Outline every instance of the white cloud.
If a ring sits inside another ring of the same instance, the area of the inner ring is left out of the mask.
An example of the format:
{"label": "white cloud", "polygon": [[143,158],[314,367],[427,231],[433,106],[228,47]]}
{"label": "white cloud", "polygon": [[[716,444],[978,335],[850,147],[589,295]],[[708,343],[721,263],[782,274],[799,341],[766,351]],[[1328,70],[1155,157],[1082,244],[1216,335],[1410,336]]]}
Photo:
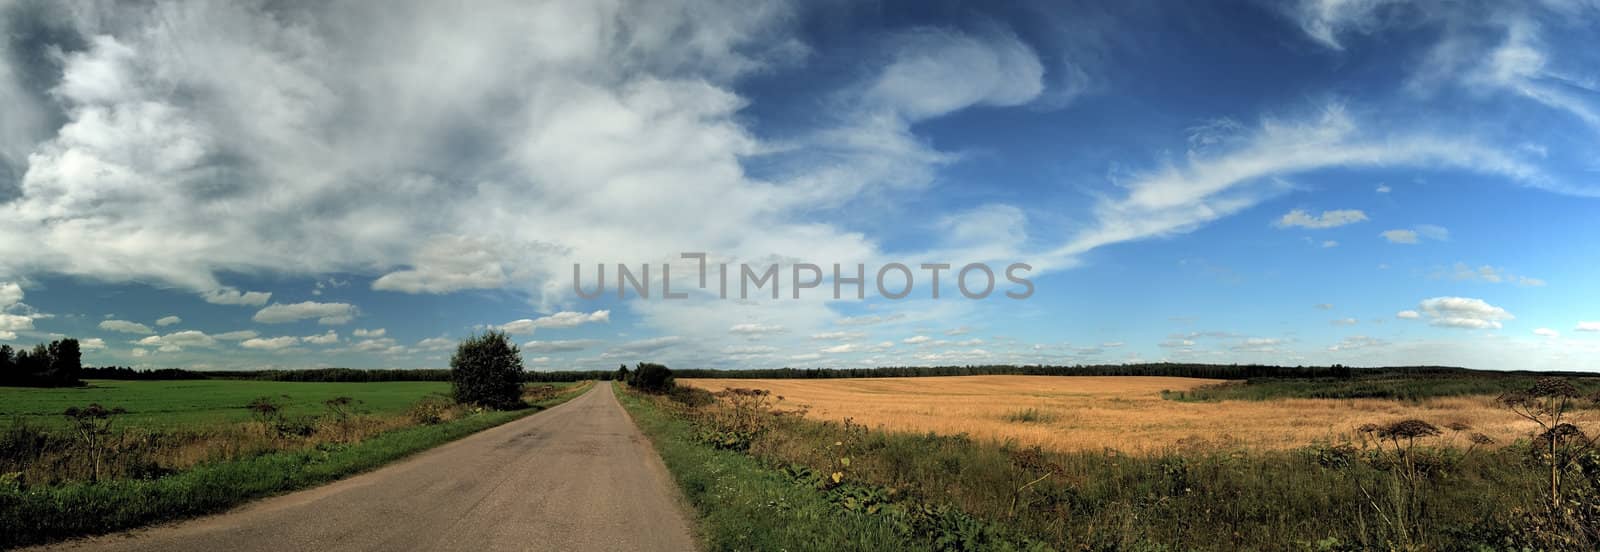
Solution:
{"label": "white cloud", "polygon": [[926,28],[894,37],[896,58],[869,87],[866,96],[869,102],[877,103],[909,120],[919,120],[942,115],[974,105],[1013,106],[1031,102],[1043,92],[1044,69],[1033,50],[1012,36],[1000,35],[983,38],[947,30]]}
{"label": "white cloud", "polygon": [[1377,338],[1365,336],[1351,336],[1345,338],[1338,343],[1328,348],[1329,352],[1347,351],[1385,346],[1390,345],[1388,341]]}
{"label": "white cloud", "polygon": [[654,338],[631,341],[614,346],[609,350],[599,355],[605,359],[615,359],[622,358],[644,360],[649,360],[644,358],[670,348],[680,345],[684,340],[681,336],[663,336]]}
{"label": "white cloud", "polygon": [[1157,170],[1138,174],[1125,182],[1117,182],[1129,192],[1122,198],[1108,197],[1095,204],[1095,223],[1053,251],[1052,256],[1069,257],[1109,244],[1185,233],[1213,220],[1230,215],[1292,188],[1280,177],[1334,167],[1450,167],[1497,175],[1532,186],[1551,187],[1549,179],[1536,168],[1498,150],[1480,145],[1460,136],[1448,137],[1410,131],[1380,133],[1363,127],[1338,104],[1330,104],[1309,121],[1264,120],[1257,129],[1235,141],[1240,145],[1219,153],[1191,151],[1182,163],[1168,164]]}
{"label": "white cloud", "polygon": [[1419,242],[1417,233],[1411,230],[1398,229],[1381,232],[1380,236],[1392,243],[1403,244],[1416,244]]}
{"label": "white cloud", "polygon": [[1312,215],[1302,209],[1294,209],[1282,216],[1274,225],[1281,228],[1296,227],[1311,229],[1322,229],[1338,227],[1368,220],[1366,214],[1359,210],[1339,210],[1325,211],[1318,215]]}
{"label": "white cloud", "polygon": [[1334,305],[1329,303],[1321,303],[1314,305],[1314,308],[1321,310],[1332,310],[1334,307]]}
{"label": "white cloud", "polygon": [[1333,248],[1338,246],[1339,242],[1332,240],[1326,240],[1321,243],[1321,248]]}
{"label": "white cloud", "polygon": [[88,338],[79,340],[81,350],[103,350],[107,348],[105,341],[101,338]]}
{"label": "white cloud", "polygon": [[1379,184],[1376,189],[1376,193],[1385,194],[1389,193],[1393,190],[1391,187],[1385,184]]}
{"label": "white cloud", "polygon": [[430,351],[444,351],[456,348],[458,343],[456,340],[441,336],[422,339],[415,345],[419,350]]}
{"label": "white cloud", "polygon": [[930,337],[923,335],[917,335],[902,340],[903,343],[908,344],[924,344],[933,341]]}
{"label": "white cloud", "polygon": [[836,331],[811,334],[810,338],[814,340],[852,340],[865,338],[867,334],[863,332]]}
{"label": "white cloud", "polygon": [[0,283],[0,311],[18,303],[23,299],[24,293],[19,284],[11,282]]}
{"label": "white cloud", "polygon": [[371,338],[384,337],[386,333],[386,328],[377,328],[375,329],[356,329],[351,333],[356,337],[369,337]]}
{"label": "white cloud", "polygon": [[569,340],[531,341],[524,343],[521,348],[524,352],[533,353],[554,353],[580,351],[603,344],[601,340],[585,339]]}
{"label": "white cloud", "polygon": [[1558,331],[1548,328],[1538,328],[1532,331],[1537,335],[1552,338],[1560,337],[1560,333]]}
{"label": "white cloud", "polygon": [[148,347],[156,347],[159,352],[175,352],[180,351],[187,347],[193,347],[212,348],[217,346],[215,338],[197,330],[186,330],[162,335],[153,335],[140,339],[136,344]]}
{"label": "white cloud", "polygon": [[98,325],[101,330],[142,335],[147,335],[155,333],[149,326],[134,322],[114,319],[101,321]]}
{"label": "white cloud", "polygon": [[183,322],[181,318],[172,314],[171,316],[162,317],[156,321],[156,325],[162,327],[169,326]]}
{"label": "white cloud", "polygon": [[1464,263],[1457,262],[1448,273],[1450,278],[1461,281],[1471,281],[1489,283],[1513,283],[1519,285],[1532,287],[1543,286],[1546,282],[1540,279],[1512,274],[1505,269],[1486,265],[1474,268]]}
{"label": "white cloud", "polygon": [[1417,319],[1421,318],[1421,314],[1416,311],[1410,310],[1404,310],[1397,313],[1395,317],[1402,319]]}
{"label": "white cloud", "polygon": [[753,337],[782,333],[786,331],[784,327],[779,325],[754,323],[744,323],[731,326],[728,331],[732,334]]}
{"label": "white cloud", "polygon": [[1397,0],[1301,0],[1297,2],[1282,4],[1288,16],[1299,24],[1307,35],[1324,46],[1334,50],[1344,50],[1338,35],[1354,32],[1363,33],[1370,32],[1381,24],[1379,9],[1387,5],[1398,4]]}
{"label": "white cloud", "polygon": [[241,291],[229,288],[207,291],[200,295],[208,303],[222,305],[251,306],[261,306],[266,304],[272,295],[270,292]]}
{"label": "white cloud", "polygon": [[1579,322],[1575,328],[1576,331],[1585,332],[1600,332],[1600,321],[1582,321],[1584,322]]}
{"label": "white cloud", "polygon": [[1481,299],[1457,297],[1436,297],[1420,301],[1419,306],[1420,313],[1427,317],[1430,325],[1445,327],[1477,329],[1497,329],[1502,327],[1501,321],[1513,319],[1515,317],[1502,308],[1491,305]]}
{"label": "white cloud", "polygon": [[347,323],[355,317],[358,311],[353,305],[342,303],[323,303],[307,301],[293,304],[283,304],[275,303],[258,311],[252,319],[257,322],[270,324],[285,323],[314,318],[321,324],[332,325]]}
{"label": "white cloud", "polygon": [[338,343],[339,337],[337,333],[333,330],[329,330],[324,333],[319,335],[305,336],[301,338],[305,343],[319,345],[328,345]]}
{"label": "white cloud", "polygon": [[291,347],[298,343],[299,338],[291,336],[280,336],[282,337],[264,338],[254,338],[245,340],[240,343],[241,347],[252,349],[274,351]]}
{"label": "white cloud", "polygon": [[1337,326],[1350,326],[1358,324],[1358,320],[1354,318],[1343,318],[1334,320],[1330,323]]}
{"label": "white cloud", "polygon": [[251,330],[239,330],[213,335],[214,339],[230,341],[241,341],[247,339],[258,337],[258,332]]}
{"label": "white cloud", "polygon": [[531,333],[540,328],[569,328],[588,323],[610,322],[610,310],[598,310],[591,313],[564,311],[535,319],[521,319],[497,326],[496,328],[511,334],[526,334]]}

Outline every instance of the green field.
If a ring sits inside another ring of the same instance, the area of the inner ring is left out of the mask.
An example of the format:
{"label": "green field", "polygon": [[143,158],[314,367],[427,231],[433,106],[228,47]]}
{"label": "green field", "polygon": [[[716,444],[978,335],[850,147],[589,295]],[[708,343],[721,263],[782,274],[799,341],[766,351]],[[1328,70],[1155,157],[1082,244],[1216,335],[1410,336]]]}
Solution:
{"label": "green field", "polygon": [[361,383],[287,382],[234,380],[130,381],[91,380],[85,388],[32,388],[0,387],[0,424],[11,424],[19,418],[35,426],[64,427],[67,422],[62,414],[67,408],[97,403],[108,408],[121,407],[129,412],[115,420],[119,427],[159,429],[184,428],[250,421],[250,414],[244,407],[258,397],[271,397],[286,407],[285,416],[315,416],[325,412],[324,401],[345,395],[359,401],[358,410],[372,415],[397,414],[431,393],[449,393],[450,385],[446,382],[383,382]]}
{"label": "green field", "polygon": [[[0,388],[0,411],[7,419],[0,434],[0,549],[106,532],[215,512],[254,499],[325,483],[368,470],[466,435],[541,411],[583,394],[587,383],[529,384],[524,408],[506,411],[488,410],[440,401],[449,409],[430,422],[417,420],[408,409],[431,394],[449,392],[448,382],[301,383],[236,380],[98,381],[80,389]],[[92,403],[126,408],[130,413],[116,418],[104,451],[107,477],[96,480],[88,476],[85,445],[66,425],[63,409]],[[286,407],[281,421],[263,424],[239,424],[252,419],[243,405],[260,396],[270,396]],[[357,399],[361,415],[341,419],[322,405],[325,400],[342,396]],[[343,434],[337,430],[346,423],[374,429]],[[540,389],[547,384],[559,388],[555,393]]]}

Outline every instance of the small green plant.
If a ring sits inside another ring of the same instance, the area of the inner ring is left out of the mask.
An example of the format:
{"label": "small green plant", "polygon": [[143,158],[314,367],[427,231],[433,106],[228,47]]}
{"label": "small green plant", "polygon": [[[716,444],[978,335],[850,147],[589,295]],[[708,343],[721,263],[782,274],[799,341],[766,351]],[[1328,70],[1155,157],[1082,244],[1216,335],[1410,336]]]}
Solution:
{"label": "small green plant", "polygon": [[438,396],[429,396],[416,403],[409,409],[407,414],[413,422],[422,425],[436,425],[446,421],[454,406],[448,399]]}

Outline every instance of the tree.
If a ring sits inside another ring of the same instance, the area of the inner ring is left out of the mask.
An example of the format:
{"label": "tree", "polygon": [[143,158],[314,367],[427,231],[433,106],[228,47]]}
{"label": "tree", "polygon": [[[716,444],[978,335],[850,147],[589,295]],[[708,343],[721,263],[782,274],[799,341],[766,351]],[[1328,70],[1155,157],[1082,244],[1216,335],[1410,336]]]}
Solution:
{"label": "tree", "polygon": [[613,377],[615,381],[624,382],[628,381],[630,373],[625,364],[621,364]]}
{"label": "tree", "polygon": [[523,367],[519,350],[504,332],[491,331],[462,340],[451,360],[451,379],[453,395],[458,403],[471,404],[500,409],[510,409],[521,406]]}
{"label": "tree", "polygon": [[664,365],[642,362],[637,365],[632,377],[631,385],[641,391],[653,393],[662,393],[671,391],[675,384],[671,370]]}
{"label": "tree", "polygon": [[44,377],[48,385],[59,386],[70,386],[80,384],[79,376],[81,369],[81,355],[79,343],[76,339],[66,338],[52,342],[49,346],[49,359],[48,368]]}
{"label": "tree", "polygon": [[15,385],[20,383],[24,379],[21,374],[15,363],[13,349],[8,345],[0,345],[0,385]]}

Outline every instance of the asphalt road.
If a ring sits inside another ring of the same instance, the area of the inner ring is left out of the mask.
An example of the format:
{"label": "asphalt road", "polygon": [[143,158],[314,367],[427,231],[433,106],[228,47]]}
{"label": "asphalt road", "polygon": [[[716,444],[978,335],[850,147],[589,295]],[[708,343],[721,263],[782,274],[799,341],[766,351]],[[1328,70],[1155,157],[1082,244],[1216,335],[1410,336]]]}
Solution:
{"label": "asphalt road", "polygon": [[542,413],[484,431],[368,473],[316,488],[255,502],[223,514],[55,545],[46,550],[211,551],[296,550],[537,550],[674,551],[696,548],[670,478],[658,457],[619,404],[610,386],[603,383],[583,395]]}

